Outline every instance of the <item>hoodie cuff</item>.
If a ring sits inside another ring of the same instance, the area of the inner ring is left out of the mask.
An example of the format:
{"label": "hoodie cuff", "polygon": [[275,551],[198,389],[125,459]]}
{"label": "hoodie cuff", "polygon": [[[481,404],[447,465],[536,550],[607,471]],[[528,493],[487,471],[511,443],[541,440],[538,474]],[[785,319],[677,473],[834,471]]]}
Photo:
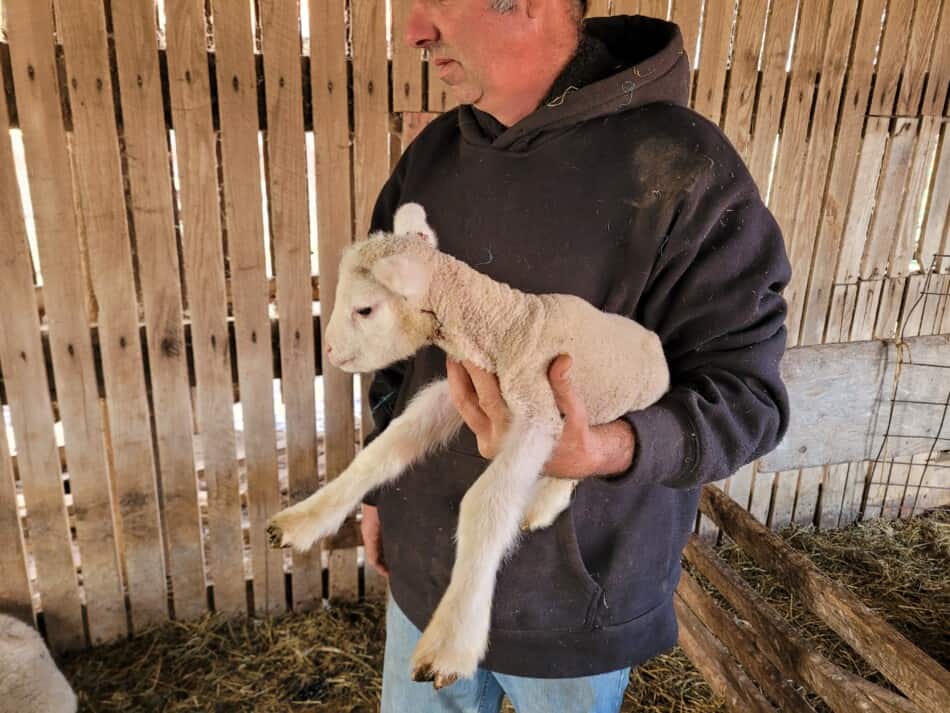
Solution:
{"label": "hoodie cuff", "polygon": [[603,480],[608,483],[616,485],[668,485],[674,487],[690,487],[695,475],[698,463],[698,438],[688,416],[670,402],[660,402],[643,410],[630,412],[620,417],[633,428],[635,439],[633,465],[626,471]]}

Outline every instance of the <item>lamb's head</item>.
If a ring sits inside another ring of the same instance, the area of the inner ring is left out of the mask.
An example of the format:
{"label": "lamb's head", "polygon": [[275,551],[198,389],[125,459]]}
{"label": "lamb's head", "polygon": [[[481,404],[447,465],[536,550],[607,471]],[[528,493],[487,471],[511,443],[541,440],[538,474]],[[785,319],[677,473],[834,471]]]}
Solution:
{"label": "lamb's head", "polygon": [[334,306],[326,330],[326,348],[330,363],[347,372],[364,372],[376,370],[410,356],[431,340],[436,324],[434,315],[428,309],[427,294],[439,256],[435,233],[426,221],[425,211],[418,204],[409,203],[400,207],[395,216],[393,233],[378,233],[348,248],[341,260]]}

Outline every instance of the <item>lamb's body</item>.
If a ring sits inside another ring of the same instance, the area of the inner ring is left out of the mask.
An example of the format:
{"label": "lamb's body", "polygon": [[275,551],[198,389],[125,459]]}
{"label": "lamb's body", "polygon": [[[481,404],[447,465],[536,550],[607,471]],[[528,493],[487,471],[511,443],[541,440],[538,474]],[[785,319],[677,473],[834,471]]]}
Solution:
{"label": "lamb's body", "polygon": [[57,668],[42,638],[34,628],[6,614],[0,614],[0,713],[74,713],[77,708],[76,696],[62,674]]}
{"label": "lamb's body", "polygon": [[[562,423],[547,376],[549,363],[560,354],[572,355],[571,381],[593,424],[605,423],[655,402],[668,389],[668,372],[659,337],[632,320],[599,311],[582,299],[568,295],[530,295],[493,280],[436,248],[431,228],[414,214],[400,230],[400,212],[396,216],[396,235],[381,235],[352,247],[343,257],[336,303],[326,336],[343,355],[335,358],[350,371],[377,369],[412,353],[425,344],[435,344],[456,360],[466,360],[497,374],[502,394],[513,416],[502,450],[463,498],[459,519],[457,555],[450,585],[416,649],[412,662],[416,680],[435,680],[437,687],[473,673],[487,646],[491,601],[497,568],[516,539],[520,525],[529,530],[547,527],[569,504],[575,481],[542,477],[541,472],[561,434]],[[304,550],[319,538],[335,532],[368,491],[397,477],[410,465],[453,438],[463,423],[451,404],[446,380],[428,385],[373,443],[361,452],[345,472],[311,497],[275,516],[271,536]],[[374,310],[376,332],[363,327]]]}

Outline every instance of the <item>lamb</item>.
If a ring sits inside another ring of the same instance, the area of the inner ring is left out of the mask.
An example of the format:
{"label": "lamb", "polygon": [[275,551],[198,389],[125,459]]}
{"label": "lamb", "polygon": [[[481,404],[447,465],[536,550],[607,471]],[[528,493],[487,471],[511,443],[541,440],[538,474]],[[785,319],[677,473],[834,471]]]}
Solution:
{"label": "lamb", "polygon": [[77,709],[77,699],[71,687],[55,664],[42,638],[34,628],[7,614],[0,614],[0,713],[74,713]]}
{"label": "lamb", "polygon": [[[580,297],[557,294],[526,294],[490,278],[437,249],[436,236],[421,205],[408,202],[397,210],[393,234],[377,233],[349,248],[342,258],[335,306],[326,330],[327,351],[332,363],[347,372],[369,372],[408,357],[424,346],[434,344],[456,361],[468,360],[498,376],[501,391],[513,416],[503,447],[462,500],[459,518],[456,557],[449,586],[413,654],[413,679],[433,681],[436,689],[473,674],[486,651],[496,572],[520,533],[547,527],[570,503],[575,481],[542,476],[542,470],[561,434],[562,421],[547,377],[548,366],[560,353],[573,356],[572,383],[594,425],[613,421],[626,412],[650,406],[668,390],[669,372],[658,336],[632,320],[598,310]],[[447,379],[428,384],[378,438],[360,452],[345,471],[314,494],[273,517],[268,528],[271,542],[304,551],[320,538],[335,532],[368,491],[394,480],[413,463],[450,442],[463,423],[450,400]]]}

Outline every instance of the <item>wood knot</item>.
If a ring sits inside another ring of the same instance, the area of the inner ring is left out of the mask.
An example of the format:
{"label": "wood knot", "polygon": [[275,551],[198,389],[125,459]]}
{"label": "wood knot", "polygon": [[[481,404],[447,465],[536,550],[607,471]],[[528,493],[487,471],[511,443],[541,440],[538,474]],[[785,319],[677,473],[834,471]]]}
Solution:
{"label": "wood knot", "polygon": [[192,79],[190,70],[186,70],[185,73],[185,78],[186,82],[191,83]]}
{"label": "wood knot", "polygon": [[278,81],[279,87],[283,88],[285,85],[285,77],[281,76]]}
{"label": "wood knot", "polygon": [[327,83],[327,87],[328,93],[332,93],[334,88],[334,85],[332,81],[328,81]]}
{"label": "wood knot", "polygon": [[167,357],[177,357],[180,353],[180,348],[178,340],[170,336],[166,336],[162,338],[160,345],[160,349],[163,355]]}
{"label": "wood knot", "polygon": [[96,81],[96,89],[101,92],[104,86],[104,82],[103,82],[102,78],[97,78]]}
{"label": "wood knot", "polygon": [[74,348],[72,344],[68,344],[67,347],[67,352],[71,357],[74,356]]}
{"label": "wood knot", "polygon": [[251,336],[251,342],[255,344],[257,343],[257,336],[256,331],[252,331]]}
{"label": "wood knot", "polygon": [[216,337],[213,333],[210,338],[210,341],[212,349],[215,350],[216,348]]}
{"label": "wood knot", "polygon": [[123,335],[119,340],[119,344],[122,349],[126,348],[127,344],[126,338]]}
{"label": "wood knot", "polygon": [[367,85],[367,90],[369,94],[373,94],[374,88],[374,83],[370,80]]}
{"label": "wood knot", "polygon": [[232,79],[232,86],[235,92],[239,91],[240,85],[239,79],[237,75],[234,75]]}
{"label": "wood knot", "polygon": [[141,74],[138,74],[136,79],[138,87],[140,87],[141,88],[144,84],[144,80]]}

